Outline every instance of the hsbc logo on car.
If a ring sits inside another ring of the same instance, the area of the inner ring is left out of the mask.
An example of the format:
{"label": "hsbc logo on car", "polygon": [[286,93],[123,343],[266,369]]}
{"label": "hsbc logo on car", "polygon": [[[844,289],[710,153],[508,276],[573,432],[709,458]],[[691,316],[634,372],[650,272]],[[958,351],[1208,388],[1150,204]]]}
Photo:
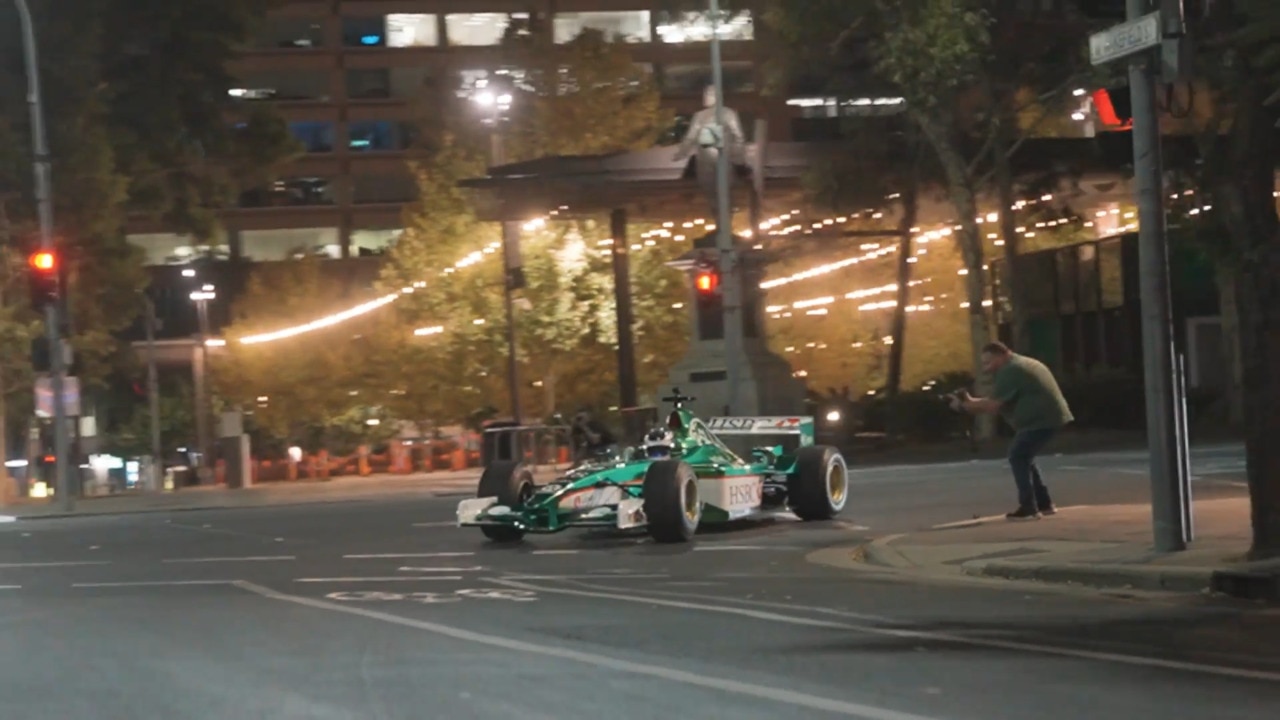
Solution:
{"label": "hsbc logo on car", "polygon": [[713,430],[738,430],[743,431],[752,430],[756,425],[758,421],[754,418],[726,417],[712,418],[709,422],[709,428]]}

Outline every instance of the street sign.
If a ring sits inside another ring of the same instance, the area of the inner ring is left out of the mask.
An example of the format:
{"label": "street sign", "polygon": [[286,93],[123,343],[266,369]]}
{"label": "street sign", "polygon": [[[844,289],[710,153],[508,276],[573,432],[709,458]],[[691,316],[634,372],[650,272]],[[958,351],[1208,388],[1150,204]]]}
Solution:
{"label": "street sign", "polygon": [[1162,40],[1159,11],[1134,19],[1090,36],[1090,52],[1092,65],[1097,66],[1159,46]]}
{"label": "street sign", "polygon": [[[37,377],[34,389],[36,414],[43,418],[50,418],[54,416],[54,400],[51,378],[46,375]],[[74,376],[65,376],[63,382],[63,401],[67,418],[79,417],[81,413],[80,390],[78,378]]]}

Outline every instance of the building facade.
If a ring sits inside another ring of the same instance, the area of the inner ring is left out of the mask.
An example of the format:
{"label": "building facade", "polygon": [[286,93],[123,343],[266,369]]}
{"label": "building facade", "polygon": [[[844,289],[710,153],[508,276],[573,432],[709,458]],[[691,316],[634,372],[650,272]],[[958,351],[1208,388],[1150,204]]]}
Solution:
{"label": "building facade", "polygon": [[[585,29],[599,29],[632,45],[635,60],[656,78],[666,105],[685,117],[701,107],[701,89],[711,76],[709,42],[711,24],[705,12],[669,9],[669,0],[300,0],[275,9],[261,31],[230,69],[240,84],[230,93],[246,103],[272,102],[306,152],[270,187],[243,194],[238,207],[225,213],[226,236],[212,249],[213,257],[254,262],[277,261],[306,254],[338,258],[380,256],[401,230],[403,205],[414,198],[415,187],[405,162],[426,86],[465,93],[496,70],[498,47],[510,23],[538,19],[532,26],[553,35],[554,42],[565,43]],[[762,65],[758,60],[758,26],[753,10],[738,5],[721,31],[726,98],[745,118],[770,117],[771,136],[787,139],[786,100],[769,101],[760,94]],[[130,240],[146,250],[149,265],[185,264],[199,252],[189,239],[140,220],[131,227]]]}

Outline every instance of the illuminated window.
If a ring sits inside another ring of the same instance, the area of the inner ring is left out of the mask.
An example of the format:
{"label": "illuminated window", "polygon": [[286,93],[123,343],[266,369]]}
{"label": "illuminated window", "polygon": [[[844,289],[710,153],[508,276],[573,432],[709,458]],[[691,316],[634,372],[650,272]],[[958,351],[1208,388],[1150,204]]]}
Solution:
{"label": "illuminated window", "polygon": [[[708,64],[668,65],[663,68],[661,87],[664,93],[671,95],[701,95],[707,85],[713,83],[713,68]],[[722,75],[725,93],[731,95],[735,94],[752,93],[755,89],[755,69],[751,62],[722,62]]]}
{"label": "illuminated window", "polygon": [[130,244],[140,248],[145,252],[144,263],[149,266],[183,264],[191,262],[198,258],[205,257],[224,260],[230,258],[230,248],[225,242],[213,245],[200,245],[190,236],[165,233],[130,234],[126,239]]}
{"label": "illuminated window", "polygon": [[601,31],[610,39],[619,38],[626,43],[651,43],[652,37],[649,11],[619,11],[617,12],[588,12],[556,13],[554,20],[554,42],[559,43],[566,43],[574,39],[583,31],[589,29]]}
{"label": "illuminated window", "polygon": [[392,247],[403,231],[399,229],[357,229],[352,232],[350,242],[350,251],[353,256],[373,256],[382,255]]}
{"label": "illuminated window", "polygon": [[337,228],[326,227],[262,230],[244,230],[240,232],[241,252],[244,259],[252,261],[279,261],[309,256],[315,256],[336,258],[340,256],[339,234]]}
{"label": "illuminated window", "polygon": [[448,44],[454,46],[490,46],[500,44],[512,20],[528,20],[528,13],[507,14],[503,13],[461,13],[447,15],[445,19]]}
{"label": "illuminated window", "polygon": [[439,45],[439,35],[436,14],[388,14],[386,18],[386,43],[388,47],[429,47]]}
{"label": "illuminated window", "polygon": [[[694,12],[662,12],[658,13],[657,34],[664,43],[676,44],[710,42],[712,27],[709,12],[696,11]],[[723,13],[725,18],[719,26],[718,33],[721,41],[748,41],[754,39],[753,21],[749,10],[730,13]]]}

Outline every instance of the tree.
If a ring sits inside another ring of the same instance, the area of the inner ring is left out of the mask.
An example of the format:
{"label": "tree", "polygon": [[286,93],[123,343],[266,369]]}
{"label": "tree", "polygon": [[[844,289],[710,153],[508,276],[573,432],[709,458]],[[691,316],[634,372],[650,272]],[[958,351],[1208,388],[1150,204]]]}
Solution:
{"label": "tree", "polygon": [[[212,358],[212,381],[216,394],[228,405],[251,413],[254,427],[274,440],[304,444],[314,449],[334,439],[350,440],[350,416],[381,420],[392,390],[372,369],[368,359],[379,356],[385,333],[396,329],[383,327],[375,318],[357,325],[340,324],[328,329],[278,341],[255,344],[240,343],[239,338],[298,324],[349,307],[353,300],[335,289],[341,280],[325,272],[327,268],[320,259],[305,259],[255,267],[245,291],[233,306],[233,322],[225,331],[227,342],[224,353]],[[381,435],[381,426],[369,425],[371,438]]]}
{"label": "tree", "polygon": [[[280,121],[266,113],[255,114],[239,130],[228,121],[230,82],[223,63],[266,9],[263,1],[165,3],[124,0],[84,0],[70,13],[51,0],[31,0],[38,38],[46,120],[54,167],[53,186],[56,229],[69,271],[70,337],[76,360],[75,372],[85,392],[102,390],[104,377],[121,361],[124,349],[115,336],[137,317],[146,280],[140,251],[126,243],[125,228],[129,210],[147,210],[168,221],[175,230],[208,239],[213,233],[212,213],[243,184],[256,182],[293,150]],[[0,197],[7,198],[9,252],[23,255],[36,230],[25,69],[11,4],[0,2],[0,27],[4,33],[0,68]],[[0,334],[12,339],[28,334],[39,320],[7,294],[0,312]],[[31,368],[16,354],[7,359],[2,374],[17,383]]]}
{"label": "tree", "polygon": [[[958,232],[952,234],[964,259],[972,360],[980,387],[990,382],[980,370],[979,351],[993,335],[983,301],[987,295],[986,243],[979,226],[980,199],[996,179],[1008,257],[1017,252],[1017,234],[1012,214],[1014,178],[1008,162],[1030,128],[1017,126],[1030,115],[1020,101],[1030,90],[1035,107],[1046,107],[1068,87],[1070,72],[1063,72],[1062,42],[1044,43],[1026,20],[978,0],[911,0],[907,2],[818,0],[804,6],[778,1],[771,4],[769,16],[805,58],[824,50],[840,88],[863,80],[874,90],[891,89],[905,99],[905,112],[933,153],[957,217]],[[988,437],[995,425],[982,421],[979,432]],[[1018,304],[1018,288],[1014,287],[1014,302]],[[1050,78],[1056,86],[1043,87]]]}
{"label": "tree", "polygon": [[[443,107],[424,120],[421,155],[413,161],[420,197],[406,215],[406,229],[391,253],[380,284],[384,292],[420,284],[395,307],[405,330],[396,336],[403,345],[392,355],[404,367],[432,368],[420,380],[405,384],[397,403],[419,421],[459,422],[506,393],[505,312],[502,307],[503,280],[495,249],[501,245],[498,224],[481,222],[469,198],[456,184],[483,171],[481,144],[466,119],[470,108]],[[627,46],[588,29],[569,43],[555,44],[547,33],[515,25],[502,49],[502,70],[514,81],[512,109],[501,128],[507,159],[516,160],[557,155],[600,154],[650,147],[671,123],[652,78],[637,67]],[[608,262],[598,252],[608,230],[593,218],[579,218],[524,230],[521,242],[526,286],[519,290],[516,314],[522,395],[540,393],[544,414],[550,414],[564,401],[597,400],[612,382],[576,382],[566,391],[557,380],[614,367],[613,287]],[[639,363],[642,377],[662,372],[678,357],[669,350],[671,338],[680,336],[665,319],[682,294],[680,275],[658,263],[640,261],[632,272],[647,292],[635,301],[637,340],[655,343]],[[450,266],[472,255],[492,259],[453,273]],[[444,331],[414,338],[408,330],[438,326]]]}
{"label": "tree", "polygon": [[1247,471],[1252,510],[1252,557],[1280,556],[1280,450],[1274,441],[1280,434],[1280,338],[1280,224],[1275,201],[1277,100],[1280,95],[1280,7],[1265,0],[1240,0],[1212,5],[1202,29],[1204,64],[1212,87],[1219,90],[1214,104],[1219,111],[1201,135],[1204,189],[1225,231],[1226,248],[1217,254],[1227,270],[1219,275],[1229,304],[1233,299],[1239,318],[1239,353],[1244,402],[1243,411],[1246,434]]}
{"label": "tree", "polygon": [[518,69],[510,120],[504,132],[508,158],[515,160],[554,156],[606,154],[621,151],[647,149],[672,125],[673,115],[661,106],[661,95],[653,77],[638,64],[626,43],[612,40],[596,29],[585,29],[568,43],[555,43],[549,33],[539,30],[524,36],[514,31],[503,45],[503,60],[509,67]]}

